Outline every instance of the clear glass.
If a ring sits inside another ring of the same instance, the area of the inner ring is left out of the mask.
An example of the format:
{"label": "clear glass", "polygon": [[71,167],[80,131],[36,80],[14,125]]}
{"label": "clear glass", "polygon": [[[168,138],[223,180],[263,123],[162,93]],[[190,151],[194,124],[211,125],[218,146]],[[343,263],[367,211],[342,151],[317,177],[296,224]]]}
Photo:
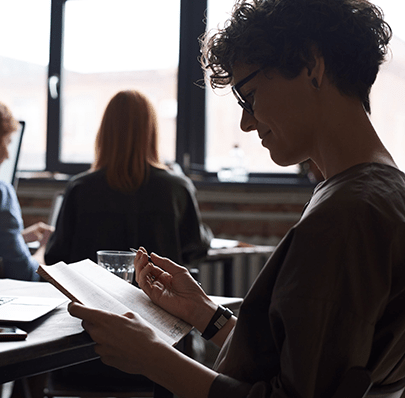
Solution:
{"label": "clear glass", "polygon": [[173,161],[175,156],[177,104],[177,76],[179,49],[180,0],[156,0],[152,1],[136,0],[70,0],[66,2],[63,65],[63,87],[62,140],[61,161],[66,162],[92,162],[94,158],[94,141],[105,107],[112,96],[121,90],[132,89],[139,90],[149,97],[157,111],[160,135],[159,149],[162,161]]}
{"label": "clear glass", "polygon": [[[230,88],[212,90],[207,83],[206,94],[206,170],[214,172],[225,171],[232,167],[232,150],[236,145],[245,153],[245,165],[247,172],[272,173],[295,173],[299,170],[297,166],[283,167],[278,166],[271,160],[268,149],[263,147],[256,132],[244,133],[240,128],[240,120],[242,113],[242,109],[238,104]],[[235,0],[208,0],[207,21],[207,28],[212,29],[221,28],[225,22],[230,16]]]}
{"label": "clear glass", "polygon": [[19,163],[19,170],[44,170],[45,166],[46,136],[47,84],[47,79],[49,56],[50,18],[51,0],[45,0],[0,0],[0,7],[0,67],[0,101],[9,107],[15,117],[26,122],[26,126],[21,149]]}
{"label": "clear glass", "polygon": [[98,264],[103,268],[130,283],[133,283],[135,269],[134,266],[134,261],[136,253],[129,251],[112,251],[104,250],[102,251],[97,251],[97,256]]}

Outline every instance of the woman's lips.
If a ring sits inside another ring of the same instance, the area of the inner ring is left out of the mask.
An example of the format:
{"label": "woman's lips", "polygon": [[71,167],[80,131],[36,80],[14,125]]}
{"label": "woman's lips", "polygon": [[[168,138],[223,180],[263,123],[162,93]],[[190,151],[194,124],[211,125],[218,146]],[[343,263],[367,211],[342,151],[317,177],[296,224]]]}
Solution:
{"label": "woman's lips", "polygon": [[266,136],[270,134],[272,132],[269,130],[265,132],[261,133],[260,131],[259,134],[260,139],[261,139],[263,140]]}

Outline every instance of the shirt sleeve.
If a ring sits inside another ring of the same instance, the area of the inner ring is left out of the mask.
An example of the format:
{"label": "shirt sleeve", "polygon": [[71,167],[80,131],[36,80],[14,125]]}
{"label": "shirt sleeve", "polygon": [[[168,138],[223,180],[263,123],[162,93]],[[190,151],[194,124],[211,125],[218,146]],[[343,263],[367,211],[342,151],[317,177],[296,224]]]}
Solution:
{"label": "shirt sleeve", "polygon": [[38,267],[38,263],[32,256],[21,234],[23,227],[23,223],[20,206],[14,188],[9,184],[0,184],[0,256],[2,259],[2,269],[3,277],[12,279],[38,281],[40,277],[35,273]]}

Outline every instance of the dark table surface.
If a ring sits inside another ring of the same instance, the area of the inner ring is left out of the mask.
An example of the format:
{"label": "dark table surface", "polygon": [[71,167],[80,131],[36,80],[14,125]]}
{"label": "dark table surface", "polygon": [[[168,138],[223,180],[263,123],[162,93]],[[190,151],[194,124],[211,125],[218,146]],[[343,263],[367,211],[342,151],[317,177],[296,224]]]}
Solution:
{"label": "dark table surface", "polygon": [[[0,342],[0,383],[11,381],[18,378],[40,373],[88,360],[97,358],[92,346],[93,342],[81,326],[81,321],[70,316],[67,312],[68,299],[66,302],[50,313],[32,322],[24,323],[12,323],[28,333],[28,337],[23,341]],[[29,282],[6,279],[0,279],[0,295],[17,295],[51,297],[65,297],[55,288],[46,282]]]}
{"label": "dark table surface", "polygon": [[[32,322],[12,324],[29,333],[25,341],[0,342],[0,384],[15,380],[20,378],[50,371],[98,358],[93,349],[94,343],[81,326],[81,321],[70,316],[67,311],[68,300],[50,313]],[[57,289],[47,282],[29,282],[6,279],[0,279],[0,295],[17,295],[51,297],[64,297]],[[230,298],[211,296],[214,301],[235,310],[242,300],[238,298]]]}

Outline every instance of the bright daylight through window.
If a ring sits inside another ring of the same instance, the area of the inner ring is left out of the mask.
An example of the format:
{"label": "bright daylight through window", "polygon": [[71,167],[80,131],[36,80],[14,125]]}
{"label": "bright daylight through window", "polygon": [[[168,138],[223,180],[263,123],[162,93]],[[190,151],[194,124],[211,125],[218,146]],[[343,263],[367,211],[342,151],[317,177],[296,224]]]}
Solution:
{"label": "bright daylight through window", "polygon": [[[108,101],[118,90],[137,89],[144,92],[152,101],[158,112],[160,132],[160,149],[162,160],[171,162],[176,157],[177,78],[179,51],[180,0],[66,0],[65,8],[62,75],[60,80],[61,102],[61,132],[60,161],[68,163],[91,163],[93,159],[93,144],[102,113]],[[0,99],[10,107],[17,118],[26,122],[26,126],[19,166],[21,170],[45,170],[47,115],[47,82],[49,55],[51,0],[0,0],[0,33],[5,40],[0,41]],[[402,108],[405,101],[405,26],[402,20],[405,4],[402,0],[375,0],[376,4],[382,7],[394,33],[391,46],[393,54],[383,66],[371,93],[372,120],[381,138],[393,155],[401,169],[405,171],[405,113]],[[229,166],[229,153],[236,144],[244,152],[246,169],[250,172],[278,173],[297,172],[298,166],[280,167],[272,162],[266,149],[258,145],[259,139],[256,132],[244,133],[239,129],[241,110],[229,88],[215,91],[207,87],[206,137],[205,168],[214,173]],[[207,16],[201,15],[201,20],[207,18],[209,28],[221,27],[230,14],[234,0],[208,0]]]}
{"label": "bright daylight through window", "polygon": [[160,152],[163,161],[173,161],[175,157],[175,138],[177,107],[177,72],[179,53],[179,30],[180,0],[161,0],[155,1],[129,0],[67,0],[65,10],[65,16],[62,93],[62,144],[61,161],[69,163],[73,162],[90,163],[93,159],[93,142],[104,110],[111,97],[120,90],[131,89],[139,90],[149,97],[158,113],[160,136]]}
{"label": "bright daylight through window", "polygon": [[[403,108],[405,103],[405,26],[403,22],[403,14],[405,10],[405,3],[401,0],[377,0],[373,2],[382,8],[385,13],[387,22],[391,25],[394,35],[391,45],[393,55],[389,57],[390,59],[382,68],[371,94],[371,105],[372,111],[371,118],[382,140],[394,157],[399,167],[405,171],[405,113]],[[214,94],[211,89],[207,89],[207,154],[206,165],[209,171],[216,171],[229,165],[230,159],[228,155],[234,145],[238,145],[245,153],[246,166],[250,172],[297,172],[297,167],[279,167],[269,159],[268,150],[258,145],[259,139],[255,132],[245,133],[241,131],[239,125],[242,110],[237,104],[231,90],[227,89],[217,89]],[[208,5],[208,28],[222,27],[225,20],[229,18],[234,0],[209,0]]]}
{"label": "bright daylight through window", "polygon": [[0,101],[4,102],[12,111],[15,117],[26,122],[26,127],[21,152],[19,168],[24,169],[43,170],[45,166],[46,133],[47,82],[49,54],[50,14],[51,0],[0,0],[0,34],[2,38],[0,42]]}

